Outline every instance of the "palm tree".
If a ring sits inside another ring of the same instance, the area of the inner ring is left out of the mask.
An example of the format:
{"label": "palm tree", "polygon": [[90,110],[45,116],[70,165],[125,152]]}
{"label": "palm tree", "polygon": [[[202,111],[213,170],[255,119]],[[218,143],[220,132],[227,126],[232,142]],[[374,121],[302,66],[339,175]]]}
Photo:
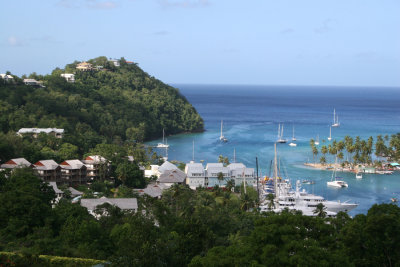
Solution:
{"label": "palm tree", "polygon": [[319,203],[316,207],[316,208],[313,212],[315,215],[316,213],[318,217],[325,218],[327,214],[325,210],[326,210],[326,207],[321,203]]}
{"label": "palm tree", "polygon": [[268,205],[268,209],[270,210],[275,209],[274,195],[270,193],[270,194],[267,195]]}
{"label": "palm tree", "polygon": [[225,180],[224,179],[224,174],[221,172],[220,171],[217,175],[217,177],[220,187],[221,185],[221,181]]}
{"label": "palm tree", "polygon": [[226,184],[226,188],[230,191],[235,187],[235,184],[233,179],[229,179]]}

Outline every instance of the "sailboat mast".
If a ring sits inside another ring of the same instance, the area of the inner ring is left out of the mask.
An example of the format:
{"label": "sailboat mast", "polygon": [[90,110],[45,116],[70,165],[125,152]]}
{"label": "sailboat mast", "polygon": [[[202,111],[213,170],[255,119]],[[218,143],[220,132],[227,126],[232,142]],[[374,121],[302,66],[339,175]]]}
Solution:
{"label": "sailboat mast", "polygon": [[278,126],[278,139],[280,139],[280,131],[281,133],[280,128],[280,123]]}
{"label": "sailboat mast", "polygon": [[236,163],[236,151],[234,147],[234,163]]}
{"label": "sailboat mast", "polygon": [[277,153],[276,142],[274,145],[274,184],[275,198],[278,198],[279,193],[278,190],[278,184],[277,186],[278,180],[278,176],[277,159]]}
{"label": "sailboat mast", "polygon": [[333,121],[334,125],[336,122],[335,121],[336,119],[335,108],[334,108]]}
{"label": "sailboat mast", "polygon": [[164,145],[165,142],[164,137],[165,139],[165,135],[164,128],[163,129],[163,138],[162,142]]}
{"label": "sailboat mast", "polygon": [[223,134],[223,120],[221,120],[221,135],[220,135],[222,138]]}

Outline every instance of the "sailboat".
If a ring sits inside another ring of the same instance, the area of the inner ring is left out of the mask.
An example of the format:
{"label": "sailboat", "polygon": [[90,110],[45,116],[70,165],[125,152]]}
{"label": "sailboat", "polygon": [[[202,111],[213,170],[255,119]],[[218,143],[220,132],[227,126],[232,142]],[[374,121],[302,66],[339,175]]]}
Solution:
{"label": "sailboat", "polygon": [[158,143],[157,148],[168,148],[169,146],[167,143],[166,139],[165,138],[165,132],[163,128],[163,138],[162,143]]}
{"label": "sailboat", "polygon": [[336,176],[336,170],[337,162],[337,158],[335,158],[335,168],[332,174],[332,176],[331,181],[328,181],[327,184],[328,186],[335,187],[339,188],[348,187],[348,185],[345,181],[341,180],[337,177]]}
{"label": "sailboat", "polygon": [[223,120],[221,120],[221,130],[220,137],[220,141],[225,142],[229,141],[228,140],[223,134]]}
{"label": "sailboat", "polygon": [[332,127],[339,127],[340,125],[338,118],[338,115],[336,115],[335,110],[334,108],[333,118],[333,122]]}
{"label": "sailboat", "polygon": [[328,141],[330,141],[332,140],[331,133],[331,126],[330,128],[330,134],[328,138],[327,137]]}
{"label": "sailboat", "polygon": [[298,139],[295,138],[294,131],[294,127],[293,125],[293,129],[292,142],[288,144],[290,145],[289,146],[295,147],[298,145],[294,142]]}
{"label": "sailboat", "polygon": [[286,143],[287,141],[287,140],[283,138],[283,123],[281,128],[279,123],[278,130],[278,136],[277,143]]}
{"label": "sailboat", "polygon": [[319,139],[319,135],[317,135],[317,137],[315,141],[314,142],[315,145],[319,145],[320,144]]}

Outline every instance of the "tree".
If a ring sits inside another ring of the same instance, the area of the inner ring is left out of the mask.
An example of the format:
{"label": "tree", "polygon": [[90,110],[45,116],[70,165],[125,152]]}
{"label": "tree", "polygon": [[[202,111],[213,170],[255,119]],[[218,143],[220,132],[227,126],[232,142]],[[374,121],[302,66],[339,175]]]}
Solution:
{"label": "tree", "polygon": [[275,198],[273,194],[269,193],[267,196],[268,204],[268,209],[270,210],[275,209],[275,204],[274,200]]}
{"label": "tree", "polygon": [[78,152],[78,147],[69,143],[63,143],[58,151],[58,154],[61,159],[65,160],[78,158],[79,157]]}
{"label": "tree", "polygon": [[219,155],[218,161],[219,163],[223,163],[225,167],[226,166],[230,164],[228,157],[224,157],[223,155]]}
{"label": "tree", "polygon": [[217,175],[217,178],[219,182],[220,187],[221,185],[221,183],[224,179],[224,174],[221,172],[220,171]]}
{"label": "tree", "polygon": [[125,162],[121,163],[117,166],[116,172],[118,179],[122,181],[125,186],[132,188],[141,188],[145,187],[146,183],[144,178],[144,174],[142,170],[140,170],[139,166],[133,163]]}
{"label": "tree", "polygon": [[327,213],[326,212],[326,207],[321,203],[319,203],[316,207],[316,208],[313,212],[315,215],[316,213],[318,217],[325,218]]}

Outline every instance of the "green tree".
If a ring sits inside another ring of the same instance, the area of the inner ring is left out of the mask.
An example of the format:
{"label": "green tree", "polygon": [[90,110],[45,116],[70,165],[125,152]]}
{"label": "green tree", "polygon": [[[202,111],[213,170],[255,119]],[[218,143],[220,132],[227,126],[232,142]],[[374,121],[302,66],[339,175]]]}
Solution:
{"label": "green tree", "polygon": [[118,179],[122,181],[125,186],[132,188],[141,188],[145,187],[146,183],[146,182],[144,178],[144,174],[142,170],[140,170],[139,166],[133,163],[125,162],[121,163],[117,166],[116,172]]}

